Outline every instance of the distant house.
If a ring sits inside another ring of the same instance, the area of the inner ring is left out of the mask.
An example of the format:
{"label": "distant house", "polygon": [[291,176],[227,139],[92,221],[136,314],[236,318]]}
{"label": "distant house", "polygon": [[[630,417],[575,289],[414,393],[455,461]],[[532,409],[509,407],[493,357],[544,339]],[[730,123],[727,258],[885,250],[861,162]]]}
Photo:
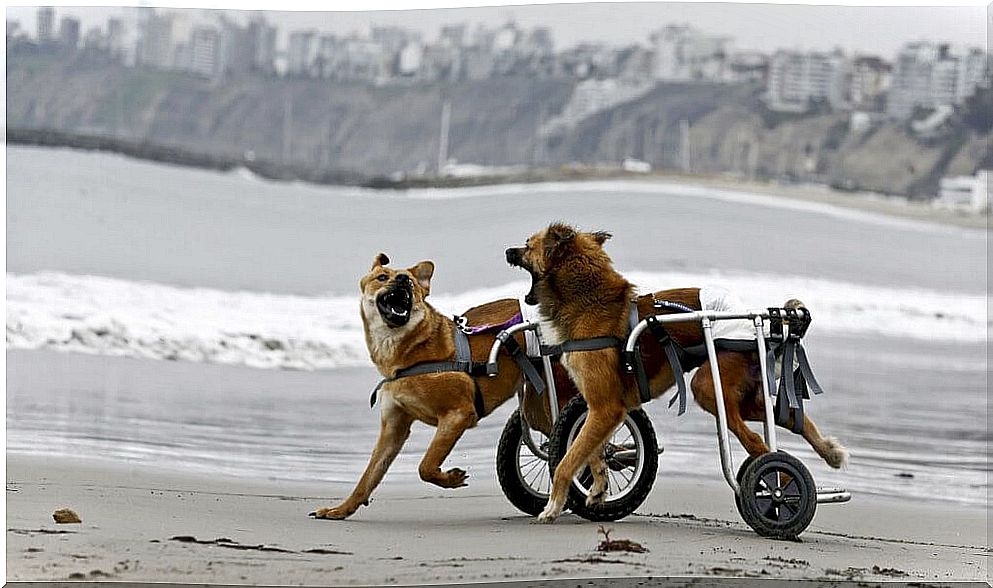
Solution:
{"label": "distant house", "polygon": [[726,79],[730,82],[735,83],[739,83],[752,81],[765,83],[768,79],[769,67],[769,57],[763,53],[757,52],[738,52],[730,55],[725,75]]}
{"label": "distant house", "polygon": [[958,209],[976,213],[990,213],[990,207],[989,178],[990,170],[979,170],[975,176],[957,176],[943,177],[940,181],[940,187],[938,196],[933,202],[934,206]]}
{"label": "distant house", "polygon": [[884,109],[886,96],[891,80],[892,67],[879,57],[862,55],[854,58],[851,64],[851,78],[848,97],[851,107],[855,110],[870,112],[880,112]]}

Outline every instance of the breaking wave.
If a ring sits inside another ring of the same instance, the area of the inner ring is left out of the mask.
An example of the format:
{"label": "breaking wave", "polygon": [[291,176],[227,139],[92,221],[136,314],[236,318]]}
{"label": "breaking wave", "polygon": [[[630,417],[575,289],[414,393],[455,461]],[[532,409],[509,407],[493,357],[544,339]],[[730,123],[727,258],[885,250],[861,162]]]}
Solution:
{"label": "breaking wave", "polygon": [[[96,276],[44,272],[24,275],[7,273],[6,343],[8,349],[55,349],[97,354],[307,370],[370,365],[359,315],[358,294],[306,296],[182,287]],[[812,336],[819,332],[863,336],[903,337],[946,342],[984,342],[988,330],[985,295],[872,286],[795,276],[764,274],[645,272],[632,271],[625,274],[645,292],[670,287],[711,284],[729,288],[750,307],[776,306],[793,297],[802,299],[813,312]],[[440,311],[450,315],[491,299],[521,296],[529,286],[525,279],[498,287],[431,296],[431,303]]]}

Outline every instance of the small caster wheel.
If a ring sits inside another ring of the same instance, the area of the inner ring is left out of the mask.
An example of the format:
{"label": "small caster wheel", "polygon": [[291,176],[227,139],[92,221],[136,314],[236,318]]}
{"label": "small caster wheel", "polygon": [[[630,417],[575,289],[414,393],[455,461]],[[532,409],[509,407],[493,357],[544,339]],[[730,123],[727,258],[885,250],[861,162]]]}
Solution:
{"label": "small caster wheel", "polygon": [[[740,466],[736,476],[736,480],[740,488],[743,474],[747,467],[753,462],[755,458],[749,455],[743,461]],[[741,513],[741,504],[739,495],[735,493],[734,497],[735,505],[740,515]]]}
{"label": "small caster wheel", "polygon": [[738,504],[740,514],[747,524],[761,536],[770,538],[794,540],[807,528],[814,516],[817,504],[816,486],[808,470],[798,459],[782,451],[766,453],[745,464],[740,473]]}

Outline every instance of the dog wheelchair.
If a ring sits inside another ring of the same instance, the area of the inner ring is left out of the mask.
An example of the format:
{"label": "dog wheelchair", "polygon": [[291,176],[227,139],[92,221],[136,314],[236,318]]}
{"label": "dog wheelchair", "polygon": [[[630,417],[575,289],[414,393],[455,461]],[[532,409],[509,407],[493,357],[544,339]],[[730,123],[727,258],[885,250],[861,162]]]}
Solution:
{"label": "dog wheelchair", "polygon": [[[724,477],[734,494],[735,504],[742,519],[761,537],[794,539],[808,527],[819,504],[848,502],[852,496],[846,490],[817,488],[808,469],[797,458],[777,448],[776,425],[784,425],[793,410],[794,433],[802,427],[803,401],[810,391],[820,393],[800,342],[810,323],[810,312],[802,308],[769,308],[763,311],[747,312],[684,309],[680,312],[651,315],[634,324],[622,348],[624,371],[638,379],[642,402],[650,401],[638,342],[647,329],[665,346],[665,324],[695,321],[701,325],[715,389],[719,454]],[[547,502],[554,470],[585,421],[587,409],[584,399],[573,389],[561,409],[553,361],[542,344],[540,358],[546,395],[526,384],[519,408],[506,423],[497,452],[497,470],[502,490],[516,508],[536,516]],[[617,520],[631,514],[647,498],[657,473],[660,450],[648,415],[639,408],[631,411],[604,447],[608,476],[607,498],[600,505],[585,505],[593,479],[587,466],[580,470],[570,487],[568,508],[578,515],[593,521]],[[754,349],[758,352],[764,410],[764,437],[770,451],[756,458],[746,457],[735,474],[731,455],[728,424],[713,326],[724,321],[751,321],[755,341],[734,341],[738,351]],[[523,322],[501,331],[489,352],[487,372],[495,375],[498,354],[515,333],[529,331],[541,342],[540,326],[533,322]],[[681,414],[685,407],[685,376],[676,357],[667,353],[676,381]],[[531,408],[541,402],[540,395],[545,399],[547,422],[531,423],[540,413]],[[777,394],[775,363],[780,356],[783,367]]]}

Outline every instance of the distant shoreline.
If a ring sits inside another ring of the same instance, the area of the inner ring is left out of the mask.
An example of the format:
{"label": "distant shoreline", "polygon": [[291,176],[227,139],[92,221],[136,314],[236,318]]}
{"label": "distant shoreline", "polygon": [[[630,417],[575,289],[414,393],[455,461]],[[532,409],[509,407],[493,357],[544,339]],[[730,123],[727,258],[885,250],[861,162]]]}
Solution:
{"label": "distant shoreline", "polygon": [[630,172],[617,168],[591,167],[529,169],[516,173],[454,177],[425,176],[396,178],[344,170],[327,170],[277,162],[204,153],[183,148],[143,141],[42,129],[6,128],[6,144],[71,149],[114,153],[137,159],[181,166],[225,172],[243,168],[264,179],[279,181],[299,181],[318,185],[356,187],[378,190],[400,190],[430,188],[459,188],[508,184],[526,184],[548,182],[623,179],[648,182],[689,184],[715,189],[754,193],[775,197],[820,203],[889,215],[903,218],[968,228],[989,229],[989,215],[972,215],[952,210],[937,208],[926,202],[909,200],[905,197],[880,194],[843,192],[823,185],[805,184],[781,184],[713,175],[690,174],[668,171],[641,173]]}

